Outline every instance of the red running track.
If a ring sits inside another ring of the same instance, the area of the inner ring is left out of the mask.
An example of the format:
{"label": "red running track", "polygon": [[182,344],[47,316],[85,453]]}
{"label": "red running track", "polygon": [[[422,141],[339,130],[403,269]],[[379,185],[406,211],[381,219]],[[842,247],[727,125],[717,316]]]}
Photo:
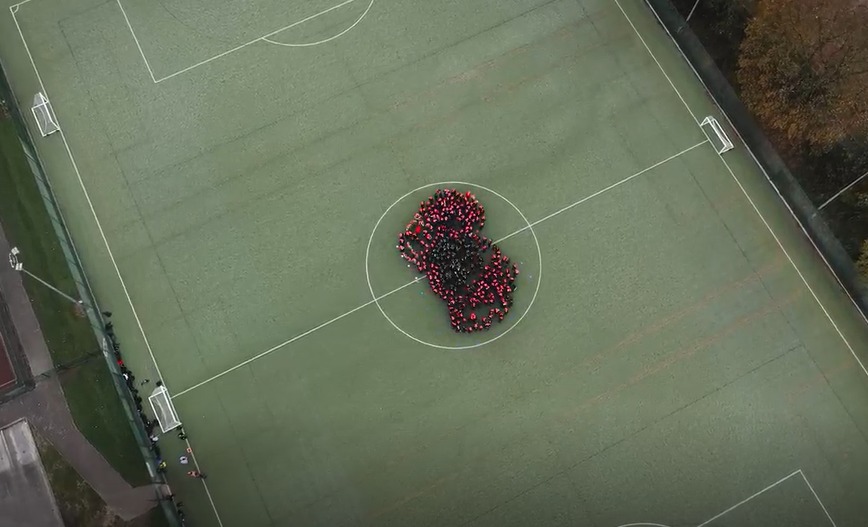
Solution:
{"label": "red running track", "polygon": [[0,335],[0,390],[1,390],[11,385],[15,384],[16,378],[14,371],[13,371],[4,340],[2,335]]}

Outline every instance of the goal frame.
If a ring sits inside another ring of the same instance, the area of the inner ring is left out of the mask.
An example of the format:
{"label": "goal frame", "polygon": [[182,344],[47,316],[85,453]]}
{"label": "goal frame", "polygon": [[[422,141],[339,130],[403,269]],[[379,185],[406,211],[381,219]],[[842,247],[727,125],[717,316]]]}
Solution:
{"label": "goal frame", "polygon": [[[166,433],[181,427],[181,422],[175,409],[168,391],[166,387],[161,385],[156,387],[148,398],[150,404],[153,412],[160,426],[162,433]],[[160,399],[163,404],[154,402]]]}
{"label": "goal frame", "polygon": [[60,131],[60,127],[55,116],[50,102],[46,96],[41,92],[36,92],[31,110],[42,137],[46,137]]}
{"label": "goal frame", "polygon": [[[706,116],[700,124],[700,126],[704,131],[707,127],[711,128],[713,135],[709,134],[705,132],[709,140],[715,148],[719,155],[734,149],[734,145],[727,135],[725,131],[714,116]],[[713,141],[711,137],[716,137],[720,144],[720,146]]]}

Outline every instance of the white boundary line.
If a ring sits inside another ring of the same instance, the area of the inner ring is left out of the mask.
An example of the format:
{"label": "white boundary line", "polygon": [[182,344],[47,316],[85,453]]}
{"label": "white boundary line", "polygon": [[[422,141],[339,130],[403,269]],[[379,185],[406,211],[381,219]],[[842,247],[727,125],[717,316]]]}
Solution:
{"label": "white boundary line", "polygon": [[[353,309],[296,336],[248,359],[243,362],[173,395],[173,399],[189,392],[223,376],[288,345],[320,329],[380,300],[409,286],[418,282],[422,277],[416,279],[360,305]],[[620,181],[581,199],[518,230],[494,242],[499,243],[544,221],[552,218],[572,208],[619,186],[657,167],[707,143],[708,139],[683,150],[632,175],[625,178]]]}
{"label": "white boundary line", "polygon": [[837,527],[836,523],[835,523],[824,504],[819,497],[817,493],[802,470],[800,469],[799,471],[805,483],[808,487],[811,493],[818,503],[832,526],[833,527]]}
{"label": "white boundary line", "polygon": [[[774,189],[780,200],[784,205],[805,236],[810,242],[818,256],[820,257],[851,302],[862,319],[868,324],[868,316],[863,312],[856,301],[845,286],[843,282],[807,230],[788,202],[783,196],[778,188],[750,148],[745,149],[763,173],[770,186]],[[651,9],[655,17],[666,32],[688,66],[705,89],[706,93],[711,97],[722,116],[726,119],[734,133],[738,136],[742,143],[746,145],[739,132],[728,115],[722,108],[693,65],[686,57],[678,44],[655,11]]]}
{"label": "white boundary line", "polygon": [[[795,222],[814,248],[816,253],[820,257],[851,302],[862,319],[868,324],[868,316],[861,309],[823,253],[816,244],[813,238],[807,231],[802,222],[782,194],[754,153],[749,147],[745,149],[763,173],[770,186],[774,189],[780,200],[785,206]],[[727,121],[733,131],[745,145],[745,143],[739,132],[728,115],[722,108],[699,74],[690,61],[686,59],[683,52],[656,12],[652,9],[653,14],[675,45],[684,60],[714,102],[721,114]]]}
{"label": "white boundary line", "polygon": [[768,491],[789,479],[801,473],[801,469],[799,469],[782,478],[750,496],[721,512],[697,526],[698,527],[703,527],[737,508],[751,500]]}
{"label": "white boundary line", "polygon": [[19,7],[20,6],[25,4],[31,1],[32,0],[24,0],[21,2],[19,2],[10,6],[9,8],[10,10],[13,14],[17,12]]}
{"label": "white boundary line", "polygon": [[[64,132],[61,128],[58,132],[90,210],[118,279],[131,310],[158,377],[165,383],[138,314],[133,304],[125,282],[122,277],[102,226],[100,222],[66,137]],[[50,99],[42,78],[40,74],[16,16],[20,4],[10,6],[10,12],[27,55],[43,94]],[[219,525],[223,525],[208,486],[203,478],[202,483]],[[195,456],[191,453],[192,458],[197,469],[200,469]],[[186,441],[188,448],[191,442]]]}
{"label": "white boundary line", "polygon": [[[854,349],[813,289],[753,200],[722,155],[715,150],[716,154],[722,162],[762,222],[773,237],[775,241],[825,315],[848,349],[864,373],[868,377],[868,370],[856,353]],[[645,41],[621,5],[619,0],[614,1],[630,25],[693,119],[698,124],[696,117],[675,85]],[[840,284],[840,280],[817,247],[789,206],[766,174],[766,178],[776,191],[780,199],[784,203],[807,237]],[[747,148],[758,167],[762,168],[749,148]],[[716,105],[721,113],[726,116],[726,114],[715,101]],[[854,298],[850,297],[851,301],[856,305]],[[863,313],[861,318],[866,319]],[[698,79],[698,74],[693,70]],[[862,313],[857,307],[857,312]],[[846,288],[842,288],[846,293]]]}
{"label": "white boundary line", "polygon": [[[143,327],[111,249],[63,130],[58,130],[62,141],[121,286],[158,376],[162,379],[162,375]],[[418,282],[420,277],[305,332],[207,380],[175,394],[172,399],[188,392],[264,356],[349,315],[383,298]],[[866,374],[868,373],[851,346],[783,246],[723,157],[718,153],[720,158],[808,289]],[[608,191],[693,149],[710,142],[709,138],[601,190],[536,221],[501,239],[502,241]],[[153,82],[158,83],[207,63],[285,30],[291,28],[355,1],[347,0],[340,4],[194,65]],[[831,524],[836,527],[825,506],[803,472],[799,469],[697,526],[702,527],[799,473]],[[31,0],[25,0],[9,7],[14,22],[43,94],[49,96],[16,16],[19,7]],[[698,124],[696,117],[620,4],[619,0],[615,2],[694,120]],[[152,78],[153,74],[119,0],[117,1]],[[223,525],[206,482],[201,480],[219,524]],[[195,465],[199,468],[195,455],[191,454]]]}
{"label": "white boundary line", "polygon": [[117,4],[120,9],[127,26],[142,58],[150,76],[154,83],[158,82],[141,46],[140,42],[131,24],[127,14],[120,0],[117,0]]}
{"label": "white boundary line", "polygon": [[[794,477],[799,474],[802,479],[821,508],[832,527],[837,527],[825,506],[806,477],[802,469],[798,469],[793,472],[744,499],[724,510],[698,525],[695,527],[704,527],[761,495],[777,486]],[[622,525],[619,527],[638,527],[645,526],[668,527],[662,524],[649,522],[637,522]]]}
{"label": "white boundary line", "polygon": [[284,46],[302,47],[325,43],[343,35],[356,26],[367,14],[375,0],[370,0],[370,3],[360,18],[351,26],[339,34],[319,42],[302,45],[292,45],[271,41],[269,37],[307,22],[352,3],[358,0],[345,0],[339,4],[266,34],[192,65],[158,79],[155,76],[129,20],[120,0],[116,0],[143,60],[154,83],[159,83],[182,74],[261,41]]}

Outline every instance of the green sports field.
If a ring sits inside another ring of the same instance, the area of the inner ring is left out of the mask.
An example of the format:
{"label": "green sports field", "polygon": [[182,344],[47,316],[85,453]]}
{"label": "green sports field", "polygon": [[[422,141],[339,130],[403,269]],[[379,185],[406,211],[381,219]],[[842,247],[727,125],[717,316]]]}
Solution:
{"label": "green sports field", "polygon": [[[861,526],[868,515],[868,370],[868,327],[641,0],[507,0],[503,1],[339,0],[232,2],[228,0],[29,0],[0,17],[0,54],[22,106],[38,91],[47,93],[63,132],[36,141],[99,302],[112,310],[125,358],[139,378],[164,379],[206,480],[187,479],[177,459],[187,446],[170,434],[161,440],[173,491],[185,504],[189,526],[623,526]],[[521,267],[515,306],[503,324],[482,335],[452,334],[444,309],[397,255],[397,235],[423,199],[442,187],[473,191],[488,211],[485,231]],[[736,148],[719,155],[716,136],[698,124],[709,114],[721,121]]]}

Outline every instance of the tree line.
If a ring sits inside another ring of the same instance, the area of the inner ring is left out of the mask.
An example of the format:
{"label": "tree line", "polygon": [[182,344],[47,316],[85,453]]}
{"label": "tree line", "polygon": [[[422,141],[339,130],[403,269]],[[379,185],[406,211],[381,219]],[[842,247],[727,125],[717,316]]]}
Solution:
{"label": "tree line", "polygon": [[[700,0],[689,23],[738,92],[742,100],[760,123],[810,197],[819,205],[868,170],[868,0]],[[823,210],[825,218],[857,264],[864,277],[868,278],[868,177]],[[672,0],[685,16],[694,6],[696,0]]]}

